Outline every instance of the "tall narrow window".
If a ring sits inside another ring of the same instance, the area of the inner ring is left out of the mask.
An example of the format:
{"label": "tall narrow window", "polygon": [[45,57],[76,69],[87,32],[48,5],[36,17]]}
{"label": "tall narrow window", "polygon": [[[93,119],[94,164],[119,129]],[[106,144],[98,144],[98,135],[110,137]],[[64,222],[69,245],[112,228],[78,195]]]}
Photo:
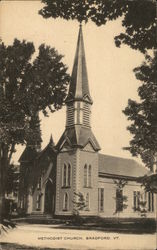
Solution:
{"label": "tall narrow window", "polygon": [[153,193],[149,192],[148,193],[148,212],[154,212],[154,197]]}
{"label": "tall narrow window", "polygon": [[87,193],[86,196],[86,210],[89,210],[89,193]]}
{"label": "tall narrow window", "polygon": [[133,194],[133,204],[134,202],[133,206],[135,212],[136,211],[140,209],[140,195],[141,197],[140,191],[134,191]]}
{"label": "tall narrow window", "polygon": [[69,163],[68,165],[64,164],[62,172],[62,187],[70,187],[71,181],[71,166]]}
{"label": "tall narrow window", "polygon": [[91,165],[87,166],[87,164],[85,164],[84,169],[84,187],[91,187],[92,183],[92,176],[91,169]]}
{"label": "tall narrow window", "polygon": [[85,165],[84,168],[84,187],[87,187],[87,165]]}
{"label": "tall narrow window", "polygon": [[70,164],[68,164],[68,168],[67,179],[67,186],[70,186],[71,172],[71,168]]}
{"label": "tall narrow window", "polygon": [[40,210],[41,206],[41,195],[37,195],[36,204],[36,209],[39,210]]}
{"label": "tall narrow window", "polygon": [[88,170],[88,187],[91,187],[91,165],[89,165]]}
{"label": "tall narrow window", "polygon": [[98,191],[98,203],[99,211],[102,212],[104,211],[104,189],[103,188],[99,188]]}
{"label": "tall narrow window", "polygon": [[66,169],[67,167],[64,163],[63,170],[63,185],[65,188],[66,184]]}
{"label": "tall narrow window", "polygon": [[116,192],[116,211],[121,212],[123,211],[123,190],[121,189],[117,189]]}
{"label": "tall narrow window", "polygon": [[63,206],[63,210],[66,211],[68,210],[68,194],[66,192],[64,195]]}
{"label": "tall narrow window", "polygon": [[37,188],[39,191],[41,188],[41,180],[42,182],[41,176],[38,181]]}

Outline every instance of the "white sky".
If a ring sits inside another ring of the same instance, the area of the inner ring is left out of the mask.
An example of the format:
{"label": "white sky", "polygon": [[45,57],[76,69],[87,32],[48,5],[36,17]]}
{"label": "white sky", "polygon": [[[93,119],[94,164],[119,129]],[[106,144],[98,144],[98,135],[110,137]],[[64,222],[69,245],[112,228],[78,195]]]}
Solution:
{"label": "white sky", "polygon": [[[130,134],[126,129],[128,124],[126,116],[121,112],[127,105],[128,98],[137,99],[137,89],[140,83],[136,79],[132,70],[141,64],[144,58],[140,52],[132,50],[127,46],[123,45],[120,49],[115,47],[114,40],[114,36],[119,34],[123,29],[120,20],[109,22],[104,26],[98,27],[95,24],[90,22],[83,26],[84,39],[87,65],[90,91],[94,102],[92,109],[92,129],[102,149],[101,153],[123,157],[131,158],[130,153],[121,148],[129,145]],[[36,51],[41,43],[55,47],[61,54],[65,55],[64,60],[69,69],[69,73],[71,73],[74,57],[79,26],[76,21],[66,21],[62,19],[45,19],[37,13],[44,6],[38,1],[2,1],[0,4],[0,36],[6,44],[12,44],[15,37],[22,40],[32,41],[35,45]],[[41,116],[42,120],[41,125],[43,142],[42,147],[46,146],[52,133],[55,142],[57,143],[65,128],[65,107],[63,109],[52,114],[47,119]],[[23,149],[22,147],[18,147],[17,151],[13,158],[16,163]]]}

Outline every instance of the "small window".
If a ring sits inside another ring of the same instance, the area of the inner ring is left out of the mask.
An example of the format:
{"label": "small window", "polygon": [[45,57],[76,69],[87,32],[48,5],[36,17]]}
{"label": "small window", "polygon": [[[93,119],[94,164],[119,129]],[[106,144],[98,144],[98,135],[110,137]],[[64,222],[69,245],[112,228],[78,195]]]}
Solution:
{"label": "small window", "polygon": [[104,211],[104,189],[103,188],[99,188],[98,191],[98,203],[99,211],[102,212]]}
{"label": "small window", "polygon": [[89,193],[87,193],[86,196],[86,208],[84,209],[89,210]]}
{"label": "small window", "polygon": [[133,201],[134,205],[133,203],[134,211],[136,211],[140,209],[140,194],[141,196],[140,191],[134,191],[133,194]]}
{"label": "small window", "polygon": [[40,177],[38,181],[37,188],[39,190],[41,190],[41,186],[42,178]]}
{"label": "small window", "polygon": [[63,210],[66,211],[68,210],[68,201],[69,203],[68,198],[68,194],[66,193],[64,194],[63,205]]}
{"label": "small window", "polygon": [[84,168],[84,187],[87,187],[87,165],[85,165]]}
{"label": "small window", "polygon": [[148,212],[154,212],[154,194],[150,192],[148,192],[148,196],[146,197],[148,197],[147,201],[148,205],[147,204],[148,210]]}
{"label": "small window", "polygon": [[41,195],[37,195],[36,204],[36,209],[39,210],[41,209]]}
{"label": "small window", "polygon": [[123,190],[121,189],[117,189],[116,192],[116,211],[121,212],[123,211]]}

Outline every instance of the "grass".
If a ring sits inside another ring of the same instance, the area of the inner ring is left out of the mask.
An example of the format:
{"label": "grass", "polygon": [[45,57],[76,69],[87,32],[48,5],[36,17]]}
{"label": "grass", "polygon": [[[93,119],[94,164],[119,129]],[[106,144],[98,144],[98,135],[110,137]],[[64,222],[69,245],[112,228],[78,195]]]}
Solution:
{"label": "grass", "polygon": [[62,248],[51,248],[43,247],[45,248],[39,247],[34,247],[23,245],[16,244],[12,243],[0,243],[0,249],[3,250],[51,250],[49,249],[58,250],[66,250]]}

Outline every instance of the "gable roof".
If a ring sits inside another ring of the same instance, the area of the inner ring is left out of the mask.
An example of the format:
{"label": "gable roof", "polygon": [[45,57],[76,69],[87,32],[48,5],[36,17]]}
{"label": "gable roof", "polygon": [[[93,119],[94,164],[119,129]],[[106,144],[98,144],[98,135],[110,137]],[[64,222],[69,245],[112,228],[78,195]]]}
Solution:
{"label": "gable roof", "polygon": [[100,153],[98,157],[99,173],[110,175],[117,175],[131,177],[138,177],[143,176],[149,173],[149,170],[148,170],[143,166],[135,161],[135,160],[117,157],[108,155],[101,154]]}
{"label": "gable roof", "polygon": [[95,150],[96,151],[100,150],[100,147],[91,129],[78,125],[70,128],[66,128],[66,130],[65,130],[57,145],[57,147],[59,150],[66,140],[68,143],[69,141],[69,146],[73,147],[71,148],[78,146],[82,148],[85,147],[88,142],[90,142]]}
{"label": "gable roof", "polygon": [[32,161],[37,157],[38,153],[35,148],[30,146],[26,146],[26,147],[23,152],[18,161],[21,162],[30,162]]}

